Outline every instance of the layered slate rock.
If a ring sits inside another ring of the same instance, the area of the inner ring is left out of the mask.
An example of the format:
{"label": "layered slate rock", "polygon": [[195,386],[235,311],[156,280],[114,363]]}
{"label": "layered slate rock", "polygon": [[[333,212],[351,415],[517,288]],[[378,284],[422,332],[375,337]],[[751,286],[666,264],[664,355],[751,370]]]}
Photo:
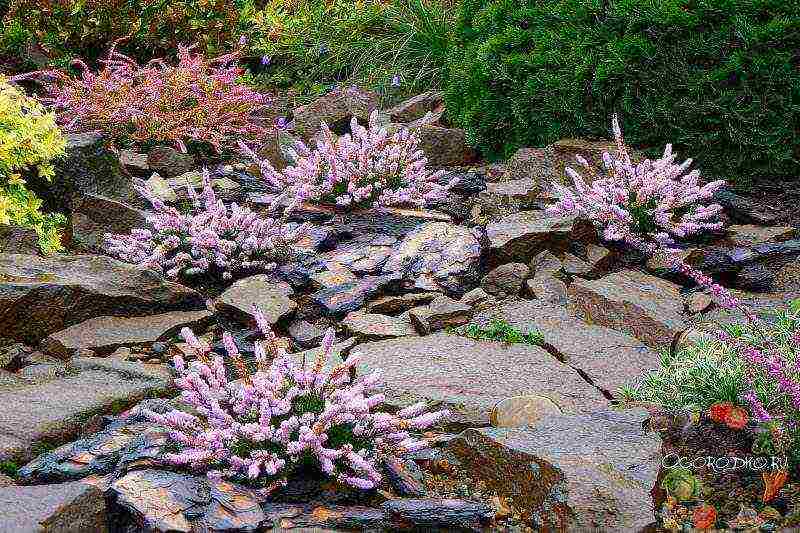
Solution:
{"label": "layered slate rock", "polygon": [[[561,182],[567,184],[571,184],[571,180],[566,175],[565,168],[569,167],[580,171],[580,166],[575,157],[580,156],[587,160],[588,163],[599,168],[603,168],[602,156],[603,152],[615,153],[617,149],[615,142],[605,141],[591,141],[580,139],[563,139],[554,143],[553,148],[553,155],[556,178]],[[587,172],[585,178],[590,179]]]}
{"label": "layered slate rock", "polygon": [[559,362],[542,348],[520,344],[507,345],[497,342],[473,340],[465,337],[440,333],[424,337],[407,337],[358,345],[351,353],[361,353],[363,370],[378,368],[383,370],[387,403],[401,407],[424,399],[442,402],[454,411],[453,423],[487,424],[490,412],[495,403],[510,396],[533,394],[548,396],[566,412],[571,413],[592,411],[605,404],[605,400],[598,390],[582,379],[572,368]]}
{"label": "layered slate rock", "polygon": [[328,93],[308,104],[294,109],[293,116],[294,131],[307,140],[311,139],[319,130],[322,123],[327,124],[333,132],[340,133],[348,129],[351,118],[356,118],[361,124],[366,124],[372,111],[379,108],[379,96],[373,92],[364,91],[354,86],[343,88],[338,88]]}
{"label": "layered slate rock", "polygon": [[510,498],[539,531],[639,531],[655,520],[650,491],[655,484],[660,462],[659,452],[660,442],[657,436],[643,434],[642,423],[648,415],[642,411],[615,411],[605,410],[593,413],[547,417],[528,428],[492,428],[468,429],[450,443],[449,448],[476,477],[485,481],[489,487]]}
{"label": "layered slate rock", "polygon": [[408,123],[423,117],[426,113],[431,112],[443,104],[442,93],[435,91],[428,91],[412,97],[404,101],[387,111],[392,121],[400,123]]}
{"label": "layered slate rock", "polygon": [[568,290],[571,308],[582,318],[589,323],[608,327],[632,335],[652,348],[659,349],[669,345],[674,335],[686,326],[681,314],[683,305],[678,286],[668,281],[635,271],[621,271],[593,281],[578,280],[571,284]]}
{"label": "layered slate rock", "polygon": [[477,155],[467,142],[465,131],[461,129],[447,128],[431,124],[422,124],[415,130],[420,140],[420,148],[426,156],[429,166],[436,168],[466,165],[474,161]]}
{"label": "layered slate rock", "polygon": [[4,407],[4,416],[0,418],[0,460],[30,459],[38,443],[61,443],[75,437],[83,428],[84,423],[90,416],[137,402],[147,396],[167,393],[172,379],[165,366],[129,363],[113,359],[90,359],[78,358],[73,360],[66,375],[39,382],[5,386],[0,391],[0,402]]}
{"label": "layered slate rock", "polygon": [[465,303],[455,300],[443,295],[435,298],[429,305],[413,309],[408,313],[411,321],[420,333],[426,335],[445,328],[459,326],[467,323],[472,315],[472,308]]}
{"label": "layered slate rock", "polygon": [[0,253],[15,254],[26,254],[35,255],[39,253],[38,236],[36,232],[33,228],[26,228],[16,225],[12,225],[0,224]]}
{"label": "layered slate rock", "polygon": [[88,320],[48,336],[42,343],[42,350],[66,360],[81,348],[87,348],[99,355],[107,355],[120,346],[133,347],[164,340],[180,331],[184,327],[196,328],[208,324],[214,316],[207,310],[200,311],[175,312],[139,317],[99,317]]}
{"label": "layered slate rock", "polygon": [[609,395],[615,395],[622,386],[633,382],[644,373],[659,366],[658,355],[637,339],[614,329],[597,325],[590,325],[571,315],[564,307],[537,301],[520,300],[487,310],[474,318],[473,323],[486,326],[491,320],[502,320],[524,333],[541,332],[548,348],[554,350],[563,361],[583,374],[595,385]]}
{"label": "layered slate rock", "polygon": [[105,500],[103,493],[98,487],[83,482],[74,482],[56,485],[0,487],[0,531],[6,532],[69,533],[96,533],[108,531]]}
{"label": "layered slate rock", "polygon": [[362,339],[377,340],[413,335],[417,335],[408,314],[401,315],[397,317],[393,317],[385,315],[372,313],[366,313],[355,311],[347,315],[342,324],[348,332]]}
{"label": "layered slate rock", "polygon": [[103,316],[134,316],[176,310],[198,310],[206,308],[202,296],[192,289],[167,281],[156,272],[144,269],[103,256],[77,255],[59,255],[46,258],[16,254],[0,254],[0,330],[5,335],[32,344],[52,333],[94,317]]}
{"label": "layered slate rock", "polygon": [[470,229],[442,222],[426,223],[406,236],[395,248],[391,256],[383,266],[383,273],[400,273],[404,279],[412,281],[415,287],[423,290],[442,291],[459,296],[476,285],[479,279],[478,267],[482,249],[479,240]]}
{"label": "layered slate rock", "polygon": [[489,294],[502,298],[516,295],[519,293],[524,281],[529,274],[530,270],[528,266],[522,263],[508,263],[499,266],[488,273],[481,281],[481,287]]}
{"label": "layered slate rock", "polygon": [[732,225],[726,228],[728,235],[728,240],[735,246],[744,247],[753,246],[766,243],[786,241],[794,238],[798,236],[798,232],[796,228],[785,226],[779,226],[773,227],[748,224],[749,225]]}
{"label": "layered slate rock", "polygon": [[215,302],[216,309],[225,315],[246,325],[253,323],[253,305],[257,306],[270,324],[274,324],[292,313],[297,309],[297,305],[290,297],[295,293],[288,283],[276,281],[273,276],[265,274],[248,277],[238,281],[226,290]]}
{"label": "layered slate rock", "polygon": [[489,245],[489,252],[493,257],[495,263],[516,262],[528,263],[538,253],[546,249],[559,250],[565,249],[573,233],[575,221],[574,217],[558,217],[546,215],[543,211],[527,211],[507,216],[496,222],[490,223],[486,229]]}
{"label": "layered slate rock", "polygon": [[323,308],[329,315],[337,315],[357,310],[363,306],[366,300],[373,297],[390,284],[398,280],[399,276],[395,274],[377,276],[366,276],[354,282],[346,283],[317,291],[311,295],[312,300]]}
{"label": "layered slate rock", "polygon": [[147,227],[146,219],[147,213],[143,210],[123,202],[104,197],[99,195],[86,194],[76,198],[73,202],[72,219],[72,236],[74,243],[84,248],[98,250],[102,248],[104,233],[128,234],[132,229]]}

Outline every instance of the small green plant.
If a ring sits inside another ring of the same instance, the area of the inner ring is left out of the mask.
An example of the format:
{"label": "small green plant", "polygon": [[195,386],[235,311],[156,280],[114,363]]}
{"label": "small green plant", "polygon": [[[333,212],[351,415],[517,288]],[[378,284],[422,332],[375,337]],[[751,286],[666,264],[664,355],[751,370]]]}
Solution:
{"label": "small green plant", "polygon": [[461,329],[460,333],[464,336],[478,340],[490,340],[512,344],[527,344],[541,346],[544,344],[544,338],[540,331],[534,331],[523,333],[506,322],[501,320],[494,320],[485,328],[475,324],[470,324]]}
{"label": "small green plant", "polygon": [[0,461],[0,474],[2,474],[12,478],[16,478],[20,467],[15,462],[11,461]]}

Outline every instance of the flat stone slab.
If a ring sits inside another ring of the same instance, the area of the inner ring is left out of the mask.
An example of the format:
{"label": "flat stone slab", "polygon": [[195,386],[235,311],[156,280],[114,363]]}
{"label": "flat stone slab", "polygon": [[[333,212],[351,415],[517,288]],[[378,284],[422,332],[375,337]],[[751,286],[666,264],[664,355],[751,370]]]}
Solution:
{"label": "flat stone slab", "polygon": [[654,434],[645,435],[641,426],[648,414],[643,411],[618,411],[604,410],[593,413],[573,415],[556,415],[540,419],[534,427],[467,429],[447,446],[471,472],[499,494],[510,498],[525,517],[532,520],[536,531],[639,531],[655,520],[650,491],[655,484],[660,464],[660,439]]}
{"label": "flat stone slab", "polygon": [[285,282],[277,281],[270,275],[256,275],[239,280],[230,287],[216,300],[215,305],[218,311],[246,325],[253,323],[253,305],[257,306],[270,324],[274,324],[294,312],[297,308],[297,304],[290,298],[294,292],[290,285]]}
{"label": "flat stone slab", "polygon": [[384,392],[390,405],[403,406],[424,400],[441,402],[454,412],[453,423],[488,424],[490,411],[498,401],[511,396],[534,394],[549,397],[567,413],[589,412],[605,405],[606,401],[599,391],[581,378],[572,368],[559,362],[542,348],[521,344],[507,345],[497,342],[475,340],[455,335],[438,333],[423,337],[409,337],[380,341],[359,345],[350,354],[361,354],[361,373],[373,369],[383,369]]}
{"label": "flat stone slab", "polygon": [[88,320],[48,336],[42,344],[42,350],[67,360],[79,349],[89,348],[99,355],[111,353],[120,346],[132,347],[163,340],[179,331],[183,327],[195,328],[207,324],[214,317],[210,311],[202,311],[175,312],[139,317],[99,317]]}
{"label": "flat stone slab", "polygon": [[43,443],[50,445],[63,443],[78,435],[83,428],[84,423],[93,415],[111,411],[139,401],[147,396],[166,393],[171,384],[171,377],[166,366],[131,363],[110,359],[78,358],[72,361],[69,375],[42,382],[0,387],[0,404],[4,406],[4,414],[0,419],[0,460],[31,460],[36,453],[36,444]]}
{"label": "flat stone slab", "polygon": [[520,262],[527,263],[539,252],[545,249],[565,249],[565,245],[575,228],[575,217],[556,217],[547,215],[544,211],[526,211],[507,216],[495,222],[489,224],[486,229],[489,245],[489,252],[493,257],[496,264],[511,262]]}
{"label": "flat stone slab", "polygon": [[0,531],[11,533],[97,533],[108,531],[105,500],[102,491],[97,487],[80,482],[53,485],[0,487]]}
{"label": "flat stone slab", "polygon": [[103,256],[85,255],[58,255],[46,258],[19,254],[0,254],[0,330],[5,336],[34,345],[48,335],[91,318],[102,316],[138,316],[175,310],[205,310],[204,298],[194,290],[166,280],[155,271],[147,270]]}
{"label": "flat stone slab", "polygon": [[543,335],[545,343],[559,354],[565,362],[588,377],[592,383],[608,394],[616,394],[620,387],[630,384],[647,371],[659,367],[659,355],[635,338],[616,330],[601,326],[587,324],[569,313],[566,308],[538,301],[521,300],[503,304],[485,311],[473,319],[473,324],[486,325],[492,320],[502,320],[524,333],[539,331]]}
{"label": "flat stone slab", "polygon": [[597,280],[577,280],[569,286],[568,293],[571,310],[588,323],[608,327],[632,335],[648,346],[656,350],[669,346],[674,335],[686,326],[682,315],[683,301],[677,285],[659,278],[638,272],[628,270],[607,275]]}

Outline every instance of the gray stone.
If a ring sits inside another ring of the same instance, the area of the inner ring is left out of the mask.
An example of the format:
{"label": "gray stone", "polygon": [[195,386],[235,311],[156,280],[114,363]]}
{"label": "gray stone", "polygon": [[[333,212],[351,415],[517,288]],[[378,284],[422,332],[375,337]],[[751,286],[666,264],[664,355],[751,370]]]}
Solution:
{"label": "gray stone", "polygon": [[483,531],[492,524],[495,512],[483,502],[473,502],[458,500],[401,498],[386,501],[381,506],[385,513],[396,523],[407,523],[414,524],[416,531]]}
{"label": "gray stone", "polygon": [[324,337],[325,330],[304,320],[295,320],[289,327],[288,333],[297,344],[304,348],[311,348],[319,345]]}
{"label": "gray stone", "polygon": [[112,408],[135,403],[147,396],[166,393],[171,385],[171,377],[166,367],[159,365],[145,367],[137,363],[129,363],[113,359],[77,359],[71,361],[67,375],[42,382],[0,388],[0,402],[4,407],[5,414],[0,420],[0,460],[30,460],[40,444],[59,444],[77,436],[88,418],[95,414],[109,412]]}
{"label": "gray stone", "polygon": [[96,533],[108,531],[107,513],[106,504],[102,490],[90,484],[81,482],[73,482],[56,485],[28,486],[13,486],[0,488],[0,531],[24,533],[32,532],[41,533]]}
{"label": "gray stone", "polygon": [[206,310],[201,311],[175,312],[139,317],[96,317],[50,335],[42,343],[42,350],[63,359],[69,359],[79,348],[89,348],[99,355],[107,355],[120,346],[141,346],[165,339],[179,332],[182,327],[189,327],[193,329],[207,325],[213,319],[213,314]]}
{"label": "gray stone", "polygon": [[542,275],[537,275],[526,281],[527,290],[532,296],[545,303],[562,306],[566,306],[568,302],[567,295],[567,286],[563,281],[551,275],[544,274]]}
{"label": "gray stone", "polygon": [[544,417],[533,428],[492,428],[468,429],[447,445],[474,477],[484,481],[489,488],[510,499],[515,507],[534,519],[533,528],[539,531],[639,531],[655,520],[650,491],[656,483],[660,461],[660,439],[654,435],[644,435],[642,425],[648,414],[643,411],[616,411],[605,410],[592,413]]}
{"label": "gray stone", "polygon": [[98,316],[134,316],[176,310],[198,310],[206,308],[204,300],[196,291],[166,280],[155,271],[147,270],[103,256],[81,255],[59,255],[46,258],[15,254],[0,254],[0,331],[11,337],[33,345],[48,335],[64,328]]}
{"label": "gray stone", "polygon": [[541,275],[554,275],[562,270],[562,264],[561,260],[548,250],[543,250],[532,258],[529,265],[532,273],[534,276]]}
{"label": "gray stone", "polygon": [[344,265],[335,261],[325,261],[325,270],[311,273],[310,278],[312,287],[316,289],[328,289],[349,283],[353,283],[357,281],[355,274],[348,268]]}
{"label": "gray stone", "polygon": [[348,314],[342,323],[346,330],[360,339],[377,340],[414,335],[418,335],[407,314],[394,317],[381,314],[366,313],[355,311]]}
{"label": "gray stone", "polygon": [[156,146],[149,151],[147,155],[147,162],[150,169],[168,178],[172,178],[193,170],[195,164],[193,156],[179,152],[173,148],[165,146]]}
{"label": "gray stone", "polygon": [[562,262],[564,272],[572,276],[579,276],[584,277],[589,275],[593,270],[592,266],[583,260],[570,253],[565,253]]}
{"label": "gray stone", "polygon": [[477,159],[477,154],[468,144],[464,130],[447,128],[429,124],[424,124],[414,128],[420,140],[419,146],[427,158],[429,167],[437,168],[466,165]]}
{"label": "gray stone", "polygon": [[508,397],[526,394],[536,394],[550,397],[567,413],[585,412],[597,409],[607,403],[600,392],[582,379],[572,368],[559,362],[542,348],[525,344],[506,344],[490,341],[479,341],[460,336],[438,333],[423,337],[405,337],[358,345],[350,354],[361,354],[361,372],[379,368],[383,370],[383,391],[387,396],[387,404],[398,407],[410,405],[420,400],[440,402],[453,411],[452,424],[488,425],[490,411],[497,402]]}
{"label": "gray stone", "polygon": [[619,331],[598,325],[590,325],[569,314],[566,308],[538,301],[522,301],[510,302],[477,315],[471,323],[484,326],[495,320],[501,320],[525,334],[537,332],[541,333],[547,346],[558,354],[559,359],[577,370],[608,396],[617,395],[620,388],[633,382],[648,371],[658,368],[659,364],[658,354],[651,350],[640,341]]}
{"label": "gray stone", "polygon": [[406,311],[416,307],[428,304],[441,293],[431,292],[423,292],[421,293],[409,293],[401,295],[389,295],[370,302],[366,305],[365,310],[369,313],[374,313],[392,315]]}
{"label": "gray stone", "polygon": [[529,267],[522,263],[509,263],[499,266],[488,273],[481,281],[481,286],[487,293],[500,298],[504,298],[518,295],[521,288],[530,271]]}
{"label": "gray stone", "polygon": [[475,234],[467,228],[443,222],[432,222],[424,225],[406,236],[395,248],[391,256],[383,266],[383,273],[398,272],[406,279],[413,282],[415,287],[423,290],[440,291],[459,296],[477,284],[478,264],[481,254],[481,246]]}
{"label": "gray stone", "polygon": [[87,249],[97,251],[102,251],[104,234],[108,233],[117,234],[128,234],[132,229],[147,227],[146,212],[126,203],[114,200],[97,195],[85,194],[78,197],[73,201],[72,222],[72,237],[75,245]]}
{"label": "gray stone", "polygon": [[[582,156],[589,164],[599,168],[603,168],[602,156],[603,152],[615,153],[617,149],[616,144],[610,141],[592,141],[581,139],[562,139],[553,144],[553,152],[555,177],[562,183],[572,185],[572,180],[566,176],[565,168],[569,167],[581,173],[583,167],[576,161],[576,156]],[[582,173],[587,183],[592,181],[588,171]]]}
{"label": "gray stone", "polygon": [[652,348],[657,350],[668,346],[676,333],[685,327],[682,315],[683,305],[678,286],[665,280],[634,271],[621,271],[593,281],[579,280],[570,285],[568,292],[571,308],[582,318],[592,324],[609,327],[633,336]]}
{"label": "gray stone", "polygon": [[367,124],[371,112],[379,107],[379,97],[375,92],[361,90],[357,87],[337,88],[306,105],[294,109],[294,132],[307,140],[311,140],[319,130],[323,122],[335,133],[339,134],[349,130],[349,125],[352,118],[356,118],[361,124]]}
{"label": "gray stone", "polygon": [[429,91],[424,93],[417,95],[404,101],[392,108],[387,112],[393,122],[400,123],[409,123],[422,117],[428,112],[433,111],[443,103],[442,98],[442,93],[433,91]]}
{"label": "gray stone", "polygon": [[486,229],[489,245],[489,252],[497,264],[514,261],[528,263],[537,254],[543,250],[548,249],[553,250],[564,249],[571,239],[575,226],[575,217],[561,217],[551,216],[539,211],[527,211],[507,216],[496,222],[490,223]]}
{"label": "gray stone", "polygon": [[0,224],[0,253],[9,254],[24,254],[35,255],[39,253],[38,236],[35,229],[22,227],[17,225],[10,225]]}
{"label": "gray stone", "polygon": [[398,280],[398,274],[391,274],[382,276],[366,276],[355,282],[351,282],[320,290],[311,295],[312,300],[321,306],[328,314],[335,315],[357,310],[362,307],[368,299],[373,297],[390,284]]}
{"label": "gray stone", "polygon": [[263,274],[248,277],[238,281],[226,290],[215,302],[216,309],[225,315],[246,325],[254,323],[253,306],[256,305],[270,324],[274,325],[297,309],[297,305],[290,297],[295,293],[289,284],[277,281],[270,275]]}
{"label": "gray stone", "polygon": [[472,315],[473,309],[468,305],[462,302],[454,300],[446,296],[442,295],[434,299],[428,306],[415,308],[409,311],[410,320],[421,334],[426,335],[445,328],[459,326],[467,323]]}
{"label": "gray stone", "polygon": [[738,289],[753,291],[769,291],[773,286],[775,278],[775,273],[762,264],[751,264],[744,267],[738,273],[735,280],[735,285]]}
{"label": "gray stone", "polygon": [[494,305],[498,302],[493,296],[487,293],[482,288],[478,287],[466,293],[461,297],[461,302],[471,307],[476,310],[484,309]]}
{"label": "gray stone", "polygon": [[798,236],[798,230],[789,226],[784,226],[768,227],[749,224],[747,225],[732,225],[727,228],[728,239],[734,246],[743,247],[753,246],[766,243],[786,241],[794,238]]}
{"label": "gray stone", "polygon": [[119,159],[122,166],[127,172],[136,177],[142,178],[146,178],[151,174],[151,170],[149,166],[147,154],[139,153],[129,150],[122,149],[119,153]]}
{"label": "gray stone", "polygon": [[726,212],[731,218],[735,222],[742,224],[756,224],[771,225],[775,223],[781,215],[781,211],[773,206],[765,206],[751,199],[735,194],[727,188],[717,189],[712,200],[724,207]]}
{"label": "gray stone", "polygon": [[520,148],[505,164],[504,178],[508,180],[520,180],[524,179],[531,180],[538,185],[543,185],[543,181],[549,178],[552,174],[552,165],[551,156],[546,149],[536,148]]}

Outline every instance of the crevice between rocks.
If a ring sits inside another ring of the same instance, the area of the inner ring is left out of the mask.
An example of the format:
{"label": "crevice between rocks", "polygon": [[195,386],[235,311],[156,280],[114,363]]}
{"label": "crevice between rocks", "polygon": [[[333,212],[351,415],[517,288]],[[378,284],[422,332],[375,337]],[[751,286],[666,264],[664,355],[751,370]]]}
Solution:
{"label": "crevice between rocks", "polygon": [[570,364],[566,356],[559,351],[552,345],[546,342],[545,342],[540,346],[560,362],[572,369],[587,383],[596,389],[607,399],[610,401],[616,401],[616,399],[611,392],[597,385],[589,376],[586,372],[579,368]]}

